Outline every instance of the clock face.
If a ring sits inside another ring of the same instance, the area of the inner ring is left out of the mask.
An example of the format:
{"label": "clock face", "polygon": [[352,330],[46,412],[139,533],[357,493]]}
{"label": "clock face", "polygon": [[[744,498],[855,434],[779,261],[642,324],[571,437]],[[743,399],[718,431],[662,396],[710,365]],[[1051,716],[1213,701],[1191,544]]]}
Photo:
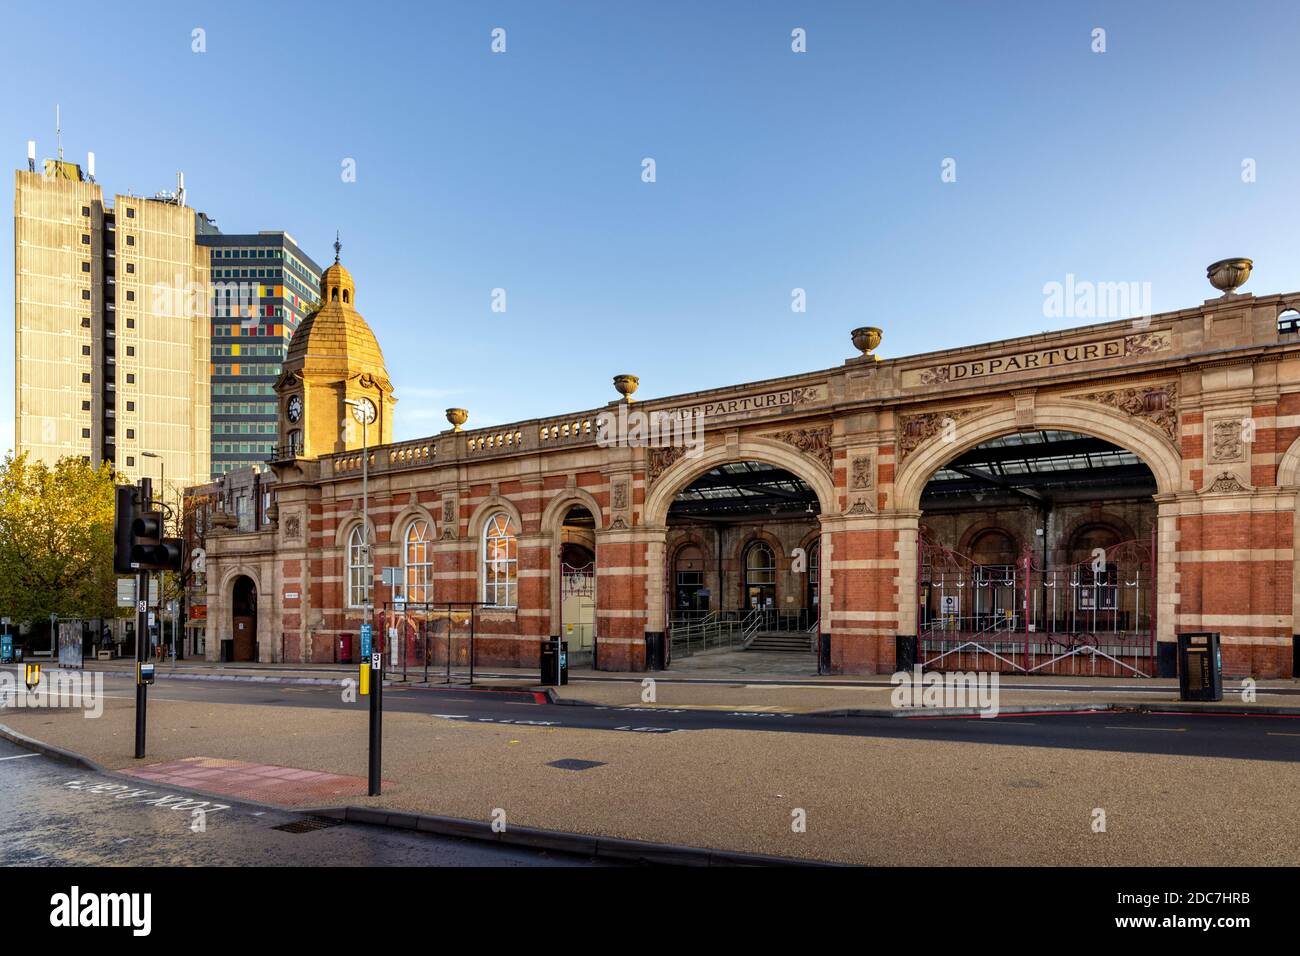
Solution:
{"label": "clock face", "polygon": [[361,398],[356,403],[351,405],[354,418],[359,422],[366,424],[373,423],[376,418],[376,409],[374,404],[369,399]]}
{"label": "clock face", "polygon": [[287,407],[287,413],[289,421],[295,423],[299,421],[302,415],[303,407],[303,402],[301,396],[295,395],[290,398]]}

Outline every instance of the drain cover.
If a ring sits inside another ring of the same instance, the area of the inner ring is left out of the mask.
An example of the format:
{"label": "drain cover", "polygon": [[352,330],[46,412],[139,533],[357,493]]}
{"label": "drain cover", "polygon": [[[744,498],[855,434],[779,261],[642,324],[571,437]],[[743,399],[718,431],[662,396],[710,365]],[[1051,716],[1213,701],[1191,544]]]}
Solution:
{"label": "drain cover", "polygon": [[565,758],[546,764],[549,766],[561,769],[580,771],[604,765],[604,762],[592,761],[573,758]]}
{"label": "drain cover", "polygon": [[272,827],[272,829],[288,833],[299,834],[339,826],[343,821],[331,818],[315,816],[308,816],[290,822]]}

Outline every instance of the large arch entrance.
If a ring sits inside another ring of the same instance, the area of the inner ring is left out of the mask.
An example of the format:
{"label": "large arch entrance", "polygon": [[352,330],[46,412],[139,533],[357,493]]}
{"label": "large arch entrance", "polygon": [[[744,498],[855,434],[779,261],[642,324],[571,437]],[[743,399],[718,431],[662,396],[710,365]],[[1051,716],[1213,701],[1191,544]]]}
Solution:
{"label": "large arch entrance", "polygon": [[818,493],[808,481],[786,468],[756,459],[722,463],[693,478],[673,496],[666,518],[667,591],[670,643],[673,654],[686,655],[714,649],[805,654],[812,669],[819,630],[816,597],[819,585],[809,583],[809,575],[817,573],[817,564],[808,562],[806,542],[818,540],[821,508]]}
{"label": "large arch entrance", "polygon": [[239,575],[233,583],[231,604],[232,616],[232,641],[230,659],[234,661],[256,661],[258,656],[257,631],[258,622],[257,609],[257,591],[255,582],[246,575]]}
{"label": "large arch entrance", "polygon": [[931,474],[921,494],[916,578],[918,651],[922,665],[938,669],[987,670],[1036,674],[1094,674],[1100,676],[1155,676],[1158,670],[1156,629],[1157,479],[1140,456],[1105,439],[1065,429],[1031,429],[1000,435],[960,452]]}

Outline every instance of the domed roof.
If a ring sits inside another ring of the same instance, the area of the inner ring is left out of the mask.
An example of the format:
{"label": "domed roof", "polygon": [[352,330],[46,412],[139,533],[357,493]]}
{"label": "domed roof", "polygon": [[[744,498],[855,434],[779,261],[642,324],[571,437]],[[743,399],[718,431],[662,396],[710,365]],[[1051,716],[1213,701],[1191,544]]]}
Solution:
{"label": "domed roof", "polygon": [[321,303],[317,309],[306,316],[290,340],[284,364],[284,371],[335,372],[347,377],[360,372],[369,372],[378,379],[387,381],[384,359],[375,335],[359,312],[355,308],[355,285],[351,275],[336,259],[335,263],[323,272],[320,285]]}

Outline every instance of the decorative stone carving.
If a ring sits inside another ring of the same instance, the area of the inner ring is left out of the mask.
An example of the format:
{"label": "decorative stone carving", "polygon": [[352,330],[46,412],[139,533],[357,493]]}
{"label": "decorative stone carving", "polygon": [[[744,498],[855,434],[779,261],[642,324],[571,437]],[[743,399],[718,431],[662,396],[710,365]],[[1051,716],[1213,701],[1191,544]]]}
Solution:
{"label": "decorative stone carving", "polygon": [[624,480],[613,482],[611,501],[611,507],[613,511],[620,512],[625,511],[628,506],[628,483]]}
{"label": "decorative stone carving", "polygon": [[612,520],[610,526],[611,530],[626,530],[630,527],[628,522],[621,514]]}
{"label": "decorative stone carving", "polygon": [[873,488],[874,483],[874,463],[871,455],[859,455],[852,458],[849,480],[849,487],[853,490],[861,490]]}
{"label": "decorative stone carving", "polygon": [[1210,461],[1214,463],[1225,463],[1243,461],[1246,453],[1242,422],[1236,419],[1214,421],[1211,426],[1211,438]]}
{"label": "decorative stone carving", "polygon": [[1125,336],[1124,341],[1124,356],[1142,356],[1169,349],[1168,333],[1163,331],[1142,333]]}
{"label": "decorative stone carving", "polygon": [[285,526],[284,535],[286,541],[297,541],[301,540],[301,520],[298,514],[291,514],[285,517]]}
{"label": "decorative stone carving", "polygon": [[1178,383],[1171,382],[1157,385],[1087,393],[1070,397],[1095,402],[1119,410],[1132,417],[1146,422],[1159,430],[1173,443],[1177,444]]}
{"label": "decorative stone carving", "polygon": [[442,538],[446,540],[455,538],[458,525],[456,498],[448,496],[443,499],[441,515]]}
{"label": "decorative stone carving", "polygon": [[652,447],[648,449],[647,472],[647,483],[652,483],[673,464],[684,455],[686,449],[682,446],[671,446],[667,447]]}
{"label": "decorative stone carving", "polygon": [[899,416],[898,441],[900,452],[900,462],[924,442],[985,407],[965,408],[941,412],[931,412]]}
{"label": "decorative stone carving", "polygon": [[831,471],[833,458],[830,446],[831,426],[819,426],[821,427],[789,429],[766,436],[791,445],[802,453],[818,460],[827,471]]}
{"label": "decorative stone carving", "polygon": [[850,507],[845,512],[846,515],[863,515],[874,514],[875,510],[870,504],[866,498],[861,497],[854,500]]}
{"label": "decorative stone carving", "polygon": [[1230,471],[1224,471],[1218,475],[1212,484],[1206,489],[1206,493],[1221,493],[1244,492],[1248,490],[1241,483],[1236,475]]}

